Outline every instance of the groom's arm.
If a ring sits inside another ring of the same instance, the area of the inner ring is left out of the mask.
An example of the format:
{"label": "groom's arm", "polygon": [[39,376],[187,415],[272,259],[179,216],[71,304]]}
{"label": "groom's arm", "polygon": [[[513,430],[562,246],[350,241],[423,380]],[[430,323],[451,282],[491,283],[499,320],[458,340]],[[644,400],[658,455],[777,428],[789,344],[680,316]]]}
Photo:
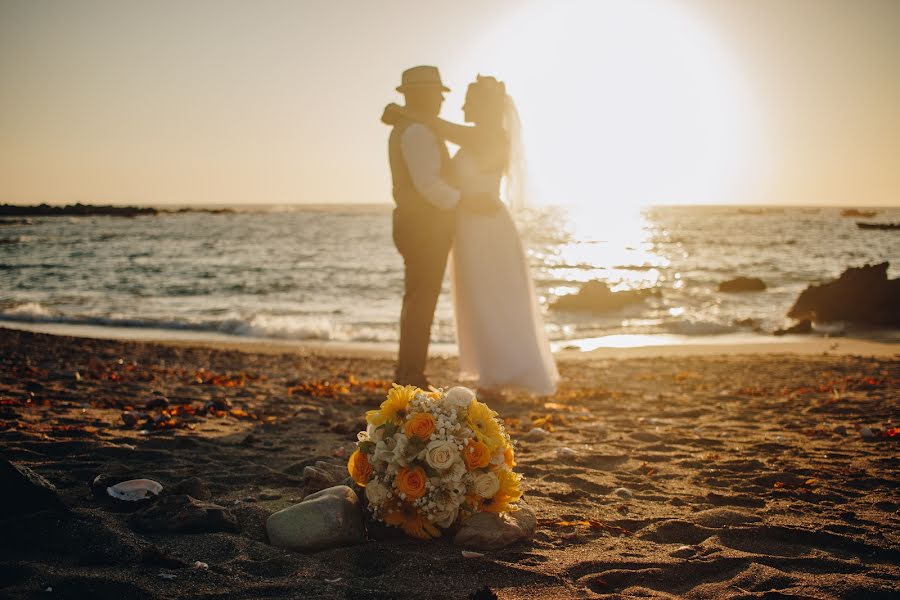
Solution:
{"label": "groom's arm", "polygon": [[419,193],[429,202],[441,209],[448,210],[456,208],[460,204],[461,193],[443,179],[441,175],[442,161],[438,138],[426,127],[420,124],[411,124],[403,133],[400,140],[401,151],[414,186]]}

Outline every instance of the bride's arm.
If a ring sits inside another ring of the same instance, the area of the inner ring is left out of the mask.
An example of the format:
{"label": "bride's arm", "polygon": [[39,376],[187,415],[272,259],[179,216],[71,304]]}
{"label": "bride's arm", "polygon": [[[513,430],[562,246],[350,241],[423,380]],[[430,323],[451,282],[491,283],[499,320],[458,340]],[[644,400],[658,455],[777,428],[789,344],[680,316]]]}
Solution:
{"label": "bride's arm", "polygon": [[501,164],[505,164],[506,152],[506,140],[502,132],[491,132],[483,127],[460,125],[434,116],[424,115],[395,104],[390,104],[386,106],[381,120],[387,124],[393,125],[404,121],[421,123],[433,130],[438,136],[463,148],[469,149],[489,162],[502,161]]}

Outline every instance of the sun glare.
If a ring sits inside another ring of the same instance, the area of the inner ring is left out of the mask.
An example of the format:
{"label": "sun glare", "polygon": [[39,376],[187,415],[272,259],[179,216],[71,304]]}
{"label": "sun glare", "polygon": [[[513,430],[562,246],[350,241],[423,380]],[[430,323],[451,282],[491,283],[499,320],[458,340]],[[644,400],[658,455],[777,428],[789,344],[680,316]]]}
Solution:
{"label": "sun glare", "polygon": [[541,203],[571,205],[585,217],[616,223],[642,205],[681,203],[734,203],[749,200],[750,184],[759,174],[763,154],[759,112],[736,64],[722,45],[690,11],[672,2],[633,0],[618,2],[529,2],[512,18],[488,31],[465,62],[466,66],[504,78],[522,114],[530,169]]}

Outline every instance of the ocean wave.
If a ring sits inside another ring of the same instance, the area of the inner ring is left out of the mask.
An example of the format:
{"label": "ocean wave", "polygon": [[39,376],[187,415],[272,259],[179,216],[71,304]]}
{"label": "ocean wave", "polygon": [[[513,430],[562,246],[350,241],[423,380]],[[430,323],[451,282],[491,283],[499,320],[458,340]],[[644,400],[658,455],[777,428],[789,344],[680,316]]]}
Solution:
{"label": "ocean wave", "polygon": [[709,321],[698,321],[686,320],[669,323],[665,326],[668,333],[672,333],[689,336],[715,335],[734,332],[739,330],[737,326]]}
{"label": "ocean wave", "polygon": [[15,322],[154,329],[224,334],[245,337],[306,341],[386,342],[397,340],[397,334],[392,324],[369,324],[360,326],[338,323],[324,316],[258,315],[245,319],[234,318],[199,320],[194,321],[179,319],[119,317],[58,314],[36,302],[30,302],[0,311],[0,320]]}

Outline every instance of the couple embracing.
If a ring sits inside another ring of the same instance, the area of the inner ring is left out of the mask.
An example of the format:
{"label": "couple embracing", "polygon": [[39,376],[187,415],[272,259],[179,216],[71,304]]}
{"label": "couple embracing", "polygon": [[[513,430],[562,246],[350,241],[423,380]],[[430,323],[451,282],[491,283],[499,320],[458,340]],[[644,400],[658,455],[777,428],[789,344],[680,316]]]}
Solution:
{"label": "couple embracing", "polygon": [[[438,117],[446,88],[436,67],[420,66],[405,70],[398,90],[405,98],[404,106],[389,104],[381,120],[393,127],[389,140],[389,156],[396,207],[393,216],[393,240],[404,261],[405,286],[400,321],[400,349],[396,376],[398,383],[428,389],[425,367],[434,313],[449,257],[461,377],[476,380],[481,394],[494,394],[513,389],[540,395],[553,394],[559,377],[544,329],[523,247],[511,215],[500,199],[501,185],[520,155],[517,114],[502,82],[482,75],[469,85],[463,109],[467,125],[454,124]],[[460,150],[451,158],[445,141],[458,145]],[[508,187],[512,196],[521,192],[521,180]]]}

